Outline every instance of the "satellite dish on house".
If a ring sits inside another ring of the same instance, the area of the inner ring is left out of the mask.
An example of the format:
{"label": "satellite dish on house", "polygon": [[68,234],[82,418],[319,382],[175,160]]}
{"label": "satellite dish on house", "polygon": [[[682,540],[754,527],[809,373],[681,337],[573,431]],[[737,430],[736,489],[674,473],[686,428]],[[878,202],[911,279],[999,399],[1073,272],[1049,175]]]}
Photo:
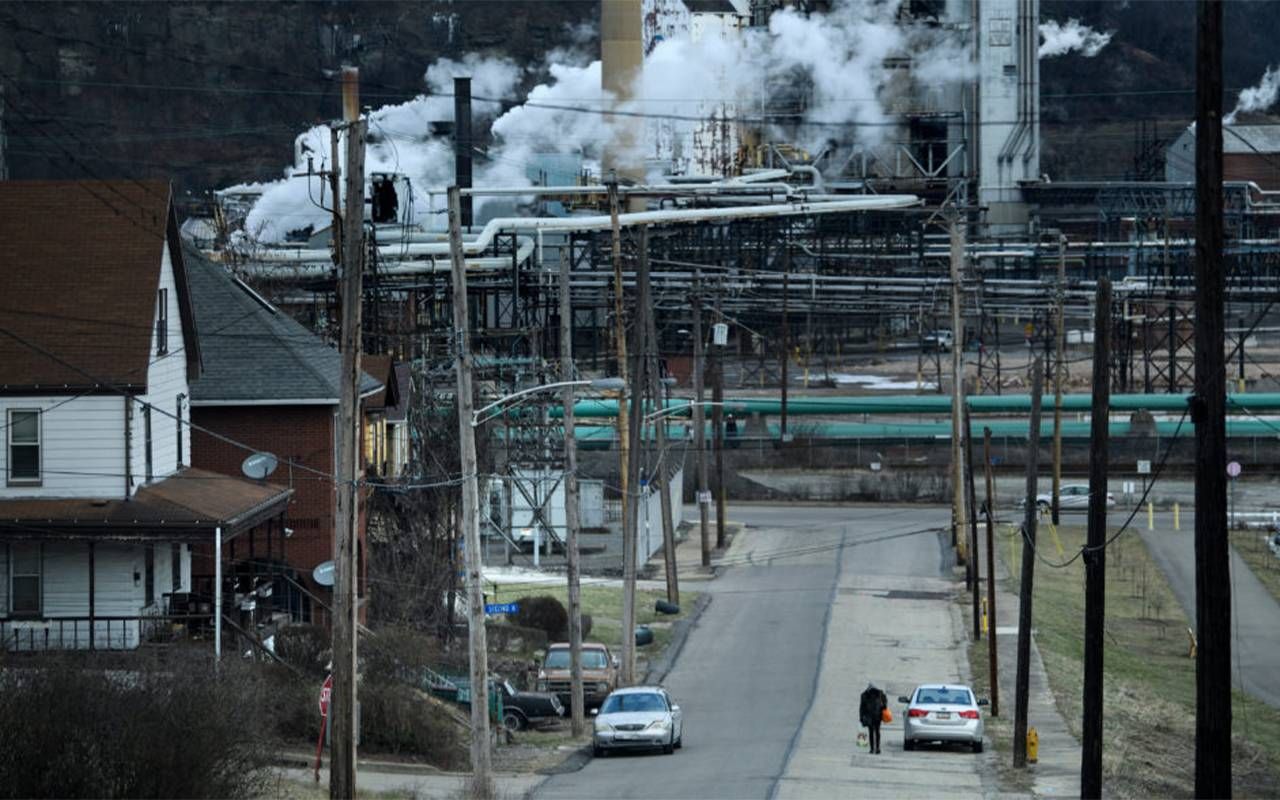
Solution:
{"label": "satellite dish on house", "polygon": [[257,480],[262,480],[272,474],[278,465],[278,458],[269,452],[257,452],[246,457],[242,463],[242,472],[246,477]]}
{"label": "satellite dish on house", "polygon": [[335,565],[334,561],[330,560],[317,565],[313,570],[313,578],[316,583],[322,586],[330,587],[334,585],[335,581]]}

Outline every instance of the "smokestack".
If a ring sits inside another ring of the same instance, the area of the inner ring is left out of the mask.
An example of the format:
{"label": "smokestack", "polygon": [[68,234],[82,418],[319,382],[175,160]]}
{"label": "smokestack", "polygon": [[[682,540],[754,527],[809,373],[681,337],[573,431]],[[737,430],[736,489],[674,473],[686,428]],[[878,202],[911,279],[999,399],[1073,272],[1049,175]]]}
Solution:
{"label": "smokestack", "polygon": [[[472,123],[471,100],[471,79],[467,77],[454,77],[455,150],[455,184],[461,188],[472,188]],[[460,223],[463,228],[471,228],[473,221],[473,198],[469,195],[461,195]]]}
{"label": "smokestack", "polygon": [[[602,88],[614,96],[616,105],[623,105],[632,98],[632,88],[643,67],[643,49],[642,34],[643,0],[601,0],[601,28]],[[641,182],[644,174],[643,158],[636,141],[635,131],[637,126],[613,117],[608,117],[613,129],[612,137],[603,155],[604,171],[615,170],[620,181]]]}

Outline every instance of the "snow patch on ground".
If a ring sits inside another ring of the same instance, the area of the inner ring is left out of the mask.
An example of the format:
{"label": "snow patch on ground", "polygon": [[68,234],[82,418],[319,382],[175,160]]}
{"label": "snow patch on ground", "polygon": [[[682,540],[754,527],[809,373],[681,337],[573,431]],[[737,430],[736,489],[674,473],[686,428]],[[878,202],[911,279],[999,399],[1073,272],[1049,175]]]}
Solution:
{"label": "snow patch on ground", "polygon": [[936,383],[925,381],[919,384],[914,380],[904,381],[885,376],[862,374],[838,373],[828,373],[824,376],[839,386],[855,386],[874,391],[888,391],[915,390],[919,388],[925,390],[936,390]]}

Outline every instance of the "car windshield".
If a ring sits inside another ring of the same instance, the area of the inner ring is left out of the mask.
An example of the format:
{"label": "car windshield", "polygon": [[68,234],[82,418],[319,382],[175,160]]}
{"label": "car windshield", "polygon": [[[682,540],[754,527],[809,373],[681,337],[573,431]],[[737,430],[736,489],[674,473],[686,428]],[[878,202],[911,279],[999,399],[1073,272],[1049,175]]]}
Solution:
{"label": "car windshield", "polygon": [[969,705],[973,702],[971,694],[967,689],[959,688],[935,687],[923,687],[917,690],[915,701],[918,704]]}
{"label": "car windshield", "polygon": [[600,711],[601,714],[654,711],[668,711],[666,702],[661,695],[654,693],[628,693],[626,694],[612,694],[605,702]]}
{"label": "car windshield", "polygon": [[[583,669],[607,669],[607,660],[604,652],[599,650],[589,650],[585,649],[580,653]],[[544,663],[545,669],[570,669],[570,653],[568,649],[556,649],[549,652]]]}

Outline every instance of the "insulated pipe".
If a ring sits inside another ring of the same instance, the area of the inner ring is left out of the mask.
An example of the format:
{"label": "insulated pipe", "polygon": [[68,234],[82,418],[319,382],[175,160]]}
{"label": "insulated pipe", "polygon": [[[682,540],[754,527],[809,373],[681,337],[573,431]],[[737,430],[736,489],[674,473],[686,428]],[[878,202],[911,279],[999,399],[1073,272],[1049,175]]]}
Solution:
{"label": "insulated pipe", "polygon": [[[311,277],[327,274],[333,269],[328,258],[317,257],[313,260],[284,262],[261,259],[243,264],[240,269],[249,274],[279,274],[283,270]],[[438,260],[433,255],[425,260],[415,261],[403,261],[379,268],[379,274],[385,276],[449,273],[452,267],[447,259]],[[492,257],[470,258],[465,261],[467,270],[471,272],[502,272],[512,267],[511,256],[494,256]],[[516,264],[522,264],[528,260],[535,250],[535,242],[522,236],[515,257]],[[380,254],[386,249],[399,249],[403,255],[403,248],[379,248]]]}
{"label": "insulated pipe", "polygon": [[[721,208],[680,209],[636,212],[619,215],[619,224],[624,227],[787,216],[901,209],[919,205],[921,201],[915,195],[870,195],[829,202],[815,203],[802,202]],[[476,238],[463,242],[464,253],[476,255],[487,249],[500,231],[550,231],[579,232],[611,229],[611,217],[607,215],[586,215],[571,217],[519,217],[490,219]],[[312,248],[302,249],[270,249],[254,254],[254,260],[290,263],[331,260],[328,251]],[[378,247],[379,255],[388,258],[422,255],[448,255],[448,242],[433,242],[424,244],[390,245]]]}

